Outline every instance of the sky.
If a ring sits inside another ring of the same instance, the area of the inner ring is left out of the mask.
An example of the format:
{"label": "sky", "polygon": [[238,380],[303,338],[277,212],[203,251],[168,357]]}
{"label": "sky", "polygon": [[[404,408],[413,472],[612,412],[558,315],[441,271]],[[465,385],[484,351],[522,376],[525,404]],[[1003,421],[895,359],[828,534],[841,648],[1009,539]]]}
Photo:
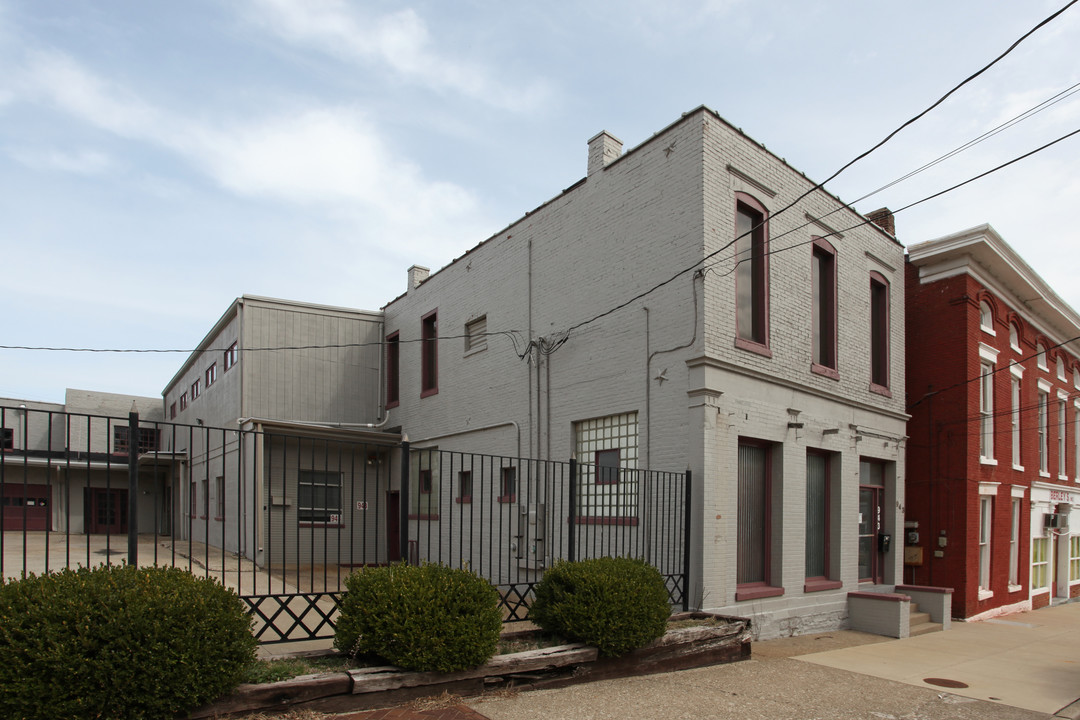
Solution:
{"label": "sky", "polygon": [[[407,267],[416,264],[436,270],[585,176],[588,138],[606,129],[632,149],[688,111],[705,104],[814,180],[824,180],[1002,52],[1067,0],[996,3],[992,13],[981,0],[859,1],[641,0],[522,3],[485,1],[221,0],[73,2],[69,0],[0,0],[0,345],[146,350],[193,349],[238,295],[251,294],[376,311],[405,290]],[[938,165],[867,199],[862,197],[1080,83],[1080,3],[1034,34],[999,63],[826,187],[861,212],[906,206],[1080,128],[1080,94],[1070,96]],[[1080,238],[1074,218],[1080,201],[1080,135],[994,175],[896,215],[897,236],[906,246],[989,222],[1073,308],[1080,308]],[[62,402],[66,387],[158,397],[187,354],[110,354],[0,349],[0,397]]]}

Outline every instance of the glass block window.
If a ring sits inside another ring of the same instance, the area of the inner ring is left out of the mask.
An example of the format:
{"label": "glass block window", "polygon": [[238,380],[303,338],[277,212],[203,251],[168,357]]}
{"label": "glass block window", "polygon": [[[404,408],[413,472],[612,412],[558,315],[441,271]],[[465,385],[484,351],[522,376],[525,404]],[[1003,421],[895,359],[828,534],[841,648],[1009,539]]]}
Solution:
{"label": "glass block window", "polygon": [[582,516],[632,518],[637,516],[638,470],[638,414],[632,412],[577,422],[574,426],[576,455],[578,462],[578,497],[579,511]]}

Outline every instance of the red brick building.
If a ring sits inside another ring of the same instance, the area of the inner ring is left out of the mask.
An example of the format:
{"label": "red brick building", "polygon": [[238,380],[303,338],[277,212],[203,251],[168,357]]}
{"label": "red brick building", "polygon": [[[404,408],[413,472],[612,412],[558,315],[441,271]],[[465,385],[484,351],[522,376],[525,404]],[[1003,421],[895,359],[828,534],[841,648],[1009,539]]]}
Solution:
{"label": "red brick building", "polygon": [[1080,315],[1066,304],[990,226],[986,225],[909,247],[906,269],[908,431],[905,548],[905,581],[912,584],[953,587],[953,617],[976,618],[1046,606],[1055,599],[1080,596],[1080,339]]}

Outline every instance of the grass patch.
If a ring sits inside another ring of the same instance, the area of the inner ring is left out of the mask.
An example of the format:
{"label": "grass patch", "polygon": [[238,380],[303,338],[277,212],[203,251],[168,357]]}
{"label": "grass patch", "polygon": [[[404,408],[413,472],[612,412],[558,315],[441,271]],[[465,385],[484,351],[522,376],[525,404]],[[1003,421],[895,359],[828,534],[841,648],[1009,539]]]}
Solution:
{"label": "grass patch", "polygon": [[343,672],[351,668],[368,666],[368,663],[358,662],[345,656],[331,655],[327,656],[281,658],[269,660],[257,660],[250,669],[243,682],[253,684],[271,683],[286,680],[305,675],[338,672]]}

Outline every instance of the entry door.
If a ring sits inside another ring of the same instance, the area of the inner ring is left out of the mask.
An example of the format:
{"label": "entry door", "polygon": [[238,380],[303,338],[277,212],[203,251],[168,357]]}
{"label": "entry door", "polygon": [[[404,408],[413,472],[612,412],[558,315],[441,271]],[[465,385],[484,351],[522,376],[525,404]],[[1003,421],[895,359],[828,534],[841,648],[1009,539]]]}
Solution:
{"label": "entry door", "polygon": [[879,583],[883,582],[881,555],[879,551],[879,535],[882,525],[882,489],[877,487],[860,487],[859,506],[859,582],[868,582]]}
{"label": "entry door", "polygon": [[128,519],[127,515],[128,495],[127,490],[91,488],[90,493],[88,533],[126,534],[128,528]]}

